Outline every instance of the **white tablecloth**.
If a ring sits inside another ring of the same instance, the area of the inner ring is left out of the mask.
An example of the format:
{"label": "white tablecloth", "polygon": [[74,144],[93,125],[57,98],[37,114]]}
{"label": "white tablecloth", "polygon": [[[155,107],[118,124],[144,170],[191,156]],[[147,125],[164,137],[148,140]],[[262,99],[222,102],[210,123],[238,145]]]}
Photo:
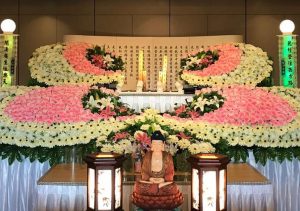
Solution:
{"label": "white tablecloth", "polygon": [[[86,186],[67,186],[45,185],[38,185],[38,211],[82,211],[86,210],[86,193],[87,189]],[[228,202],[227,210],[236,211],[274,211],[273,191],[271,183],[270,185],[228,185],[228,193],[227,195],[228,199],[227,204]],[[123,185],[123,207],[124,211],[129,211],[134,207],[129,203],[130,199],[130,195],[132,192],[132,185]],[[190,206],[190,185],[178,185],[184,195],[185,199],[182,211],[188,211]]]}
{"label": "white tablecloth", "polygon": [[180,94],[173,92],[158,93],[152,92],[145,92],[141,93],[131,92],[123,92],[120,94],[121,100],[121,101],[127,104],[138,112],[140,112],[142,108],[146,108],[149,107],[159,110],[161,113],[173,108],[176,103],[179,104],[184,104],[186,99],[191,99],[193,95]]}
{"label": "white tablecloth", "polygon": [[[38,204],[44,204],[44,207],[51,211],[60,210],[69,210],[62,207],[70,207],[72,210],[72,204],[78,206],[80,210],[84,210],[85,204],[85,197],[86,188],[81,186],[77,187],[73,186],[58,187],[54,186],[37,186],[37,181],[49,168],[48,162],[40,163],[36,161],[31,164],[27,158],[24,162],[20,163],[16,161],[10,167],[7,160],[0,160],[0,211],[32,211],[37,210]],[[272,208],[272,203],[271,194],[274,193],[274,210],[281,211],[296,211],[300,210],[300,161],[295,159],[291,161],[285,161],[282,163],[272,161],[268,161],[266,166],[258,165],[254,162],[253,154],[250,154],[249,163],[254,166],[272,182],[272,193],[269,185],[263,187],[258,186],[241,186],[237,187],[233,186],[228,186],[228,210],[268,210],[263,208],[264,207]],[[54,207],[60,207],[56,210]],[[262,203],[269,204],[266,206]],[[262,207],[258,209],[257,207]]]}
{"label": "white tablecloth", "polygon": [[[0,211],[42,211],[47,210],[51,211],[62,210],[62,211],[85,210],[86,206],[86,186],[61,186],[41,185],[37,186],[37,180],[50,168],[48,162],[44,163],[35,162],[31,163],[27,160],[21,163],[15,161],[10,167],[7,160],[0,160]],[[292,177],[299,179],[300,169],[296,169],[288,169],[288,177],[278,178],[274,181],[273,190],[271,185],[258,186],[236,185],[228,185],[228,210],[261,210],[273,210],[273,193],[284,188],[279,181],[282,180],[286,181],[284,185],[288,184],[291,187],[295,187],[290,191],[296,191],[291,193],[287,187],[285,192],[276,193],[275,199],[277,210],[288,211],[292,211],[299,210],[299,201],[290,200],[300,198],[299,187],[299,180],[295,181]],[[293,180],[293,184],[288,182]],[[264,167],[269,169],[269,166]]]}

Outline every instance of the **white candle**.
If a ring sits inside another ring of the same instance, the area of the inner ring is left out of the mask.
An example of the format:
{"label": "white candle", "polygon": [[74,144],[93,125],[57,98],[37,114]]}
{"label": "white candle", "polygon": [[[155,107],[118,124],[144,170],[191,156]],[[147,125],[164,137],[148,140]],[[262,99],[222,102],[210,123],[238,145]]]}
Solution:
{"label": "white candle", "polygon": [[143,50],[139,50],[139,55],[138,62],[139,60],[138,73],[138,80],[143,81],[143,77],[144,65],[144,54]]}
{"label": "white candle", "polygon": [[164,88],[165,90],[166,84],[167,71],[168,65],[168,60],[167,55],[164,55],[163,57],[163,61],[162,76],[162,81],[161,81]]}

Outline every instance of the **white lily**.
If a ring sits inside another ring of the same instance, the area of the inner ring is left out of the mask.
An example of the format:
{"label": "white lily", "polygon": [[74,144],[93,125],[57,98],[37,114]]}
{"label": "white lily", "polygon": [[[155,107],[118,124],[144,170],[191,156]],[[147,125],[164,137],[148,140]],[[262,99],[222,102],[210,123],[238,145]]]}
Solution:
{"label": "white lily", "polygon": [[196,106],[194,107],[195,111],[198,107],[203,113],[204,109],[204,106],[208,104],[209,102],[206,98],[202,98],[200,96],[197,100],[196,104],[195,102]]}
{"label": "white lily", "polygon": [[198,64],[199,63],[199,59],[195,56],[196,57],[192,57],[188,58],[191,60],[186,62],[186,66],[188,66],[192,65],[196,63]]}
{"label": "white lily", "polygon": [[111,103],[111,98],[109,97],[107,98],[101,98],[99,102],[101,103],[100,109],[105,109],[103,108],[109,107],[114,108],[114,106],[112,102]]}
{"label": "white lily", "polygon": [[88,102],[86,106],[88,108],[94,108],[92,107],[100,108],[100,104],[99,106],[100,100],[95,100],[93,96],[91,95]]}
{"label": "white lily", "polygon": [[111,54],[108,54],[104,56],[103,59],[104,59],[104,63],[110,63],[115,60],[109,55]]}

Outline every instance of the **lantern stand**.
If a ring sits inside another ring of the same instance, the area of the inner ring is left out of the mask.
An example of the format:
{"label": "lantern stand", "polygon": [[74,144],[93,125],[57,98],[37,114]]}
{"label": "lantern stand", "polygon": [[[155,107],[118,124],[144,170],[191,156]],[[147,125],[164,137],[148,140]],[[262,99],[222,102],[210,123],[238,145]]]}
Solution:
{"label": "lantern stand", "polygon": [[228,157],[218,154],[197,154],[193,155],[187,159],[191,164],[192,185],[191,192],[191,199],[192,211],[226,211],[227,203],[227,187],[226,189],[227,181],[227,164],[231,161]]}
{"label": "lantern stand", "polygon": [[290,20],[285,20],[280,23],[280,30],[282,33],[282,35],[278,35],[278,41],[279,57],[280,79],[280,85],[286,87],[292,88],[296,88],[297,86],[297,35],[293,34],[293,32],[295,28],[295,24]]}
{"label": "lantern stand", "polygon": [[6,19],[1,22],[1,23],[0,27],[4,34],[0,34],[0,87],[7,87],[12,86],[17,84],[17,68],[18,46],[18,37],[19,35],[12,33],[16,30],[16,25],[14,21],[10,19]]}
{"label": "lantern stand", "polygon": [[95,153],[86,156],[84,160],[87,164],[87,176],[88,180],[87,201],[87,211],[104,211],[108,210],[115,211],[122,211],[122,171],[122,164],[125,159],[126,158],[122,155],[114,153]]}

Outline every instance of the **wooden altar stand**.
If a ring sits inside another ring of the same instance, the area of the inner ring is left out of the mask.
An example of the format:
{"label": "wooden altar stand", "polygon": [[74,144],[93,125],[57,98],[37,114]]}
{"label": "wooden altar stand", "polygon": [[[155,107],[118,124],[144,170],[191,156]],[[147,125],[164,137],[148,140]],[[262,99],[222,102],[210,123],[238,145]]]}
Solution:
{"label": "wooden altar stand", "polygon": [[[64,186],[66,187],[59,190],[66,190],[67,186],[83,186],[82,195],[82,199],[81,208],[78,207],[78,210],[84,210],[86,202],[85,203],[86,196],[87,174],[86,165],[74,164],[60,164],[53,167],[42,177],[38,181],[38,186],[42,188],[44,187],[53,187]],[[246,163],[239,163],[235,164],[228,164],[228,191],[230,191],[230,187],[253,186],[264,186],[271,185],[268,179],[262,175],[254,168],[250,165]],[[189,173],[181,172],[176,172],[174,176],[181,179],[176,182],[179,188],[184,195],[185,200],[182,206],[180,207],[182,211],[190,210],[190,200],[191,196],[190,175]],[[134,210],[134,206],[130,202],[130,196],[132,192],[133,188],[134,181],[133,177],[140,176],[137,174],[124,172],[123,191],[123,207],[124,211],[129,211]],[[48,210],[43,208],[44,201],[39,202],[38,210]],[[39,191],[39,194],[48,194],[44,191]],[[56,193],[59,194],[65,195],[68,193]],[[272,210],[272,206],[271,209],[265,209],[268,210]],[[45,189],[49,191],[49,188]],[[41,197],[45,199],[45,196]]]}

